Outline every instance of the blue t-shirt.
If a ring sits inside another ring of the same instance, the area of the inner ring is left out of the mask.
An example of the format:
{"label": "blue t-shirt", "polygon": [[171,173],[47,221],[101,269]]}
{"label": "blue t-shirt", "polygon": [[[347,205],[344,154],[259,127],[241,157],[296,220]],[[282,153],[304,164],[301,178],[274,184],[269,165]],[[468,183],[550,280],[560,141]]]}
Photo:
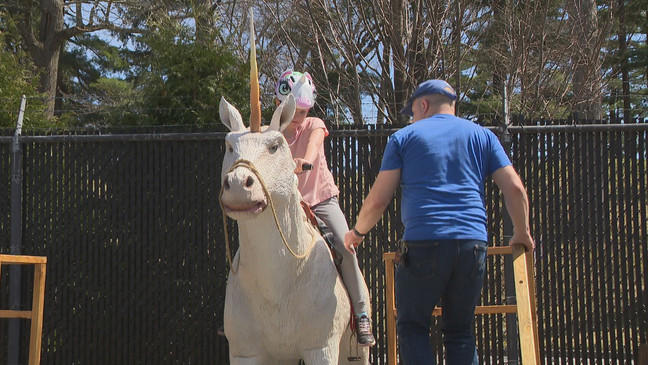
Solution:
{"label": "blue t-shirt", "polygon": [[404,240],[463,239],[474,239],[487,241],[487,226],[484,199],[484,183],[486,178],[498,169],[511,164],[510,160],[494,133],[470,121],[447,114],[439,114],[416,122],[396,132],[389,138],[382,161],[381,170],[401,169],[401,187],[402,191],[401,214],[405,229]]}

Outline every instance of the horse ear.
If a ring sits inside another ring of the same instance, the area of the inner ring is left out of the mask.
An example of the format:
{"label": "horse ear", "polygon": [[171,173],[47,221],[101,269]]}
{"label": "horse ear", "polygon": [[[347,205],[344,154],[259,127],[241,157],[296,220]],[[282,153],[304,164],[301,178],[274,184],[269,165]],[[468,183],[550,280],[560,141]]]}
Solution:
{"label": "horse ear", "polygon": [[293,119],[296,107],[294,96],[290,93],[286,98],[277,108],[273,114],[270,125],[268,130],[283,131],[290,123]]}
{"label": "horse ear", "polygon": [[219,115],[222,123],[232,132],[243,131],[245,127],[242,121],[242,117],[237,109],[226,101],[222,96],[219,105]]}

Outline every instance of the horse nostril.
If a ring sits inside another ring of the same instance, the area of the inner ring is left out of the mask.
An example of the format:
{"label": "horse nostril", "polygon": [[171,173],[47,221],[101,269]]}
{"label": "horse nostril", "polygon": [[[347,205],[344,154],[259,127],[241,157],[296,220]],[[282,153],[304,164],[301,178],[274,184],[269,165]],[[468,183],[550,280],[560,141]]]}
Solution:
{"label": "horse nostril", "polygon": [[252,177],[250,176],[246,179],[245,186],[249,188],[251,186],[254,184],[254,181]]}
{"label": "horse nostril", "polygon": [[226,177],[223,184],[224,189],[226,189],[226,190],[230,188],[229,179]]}

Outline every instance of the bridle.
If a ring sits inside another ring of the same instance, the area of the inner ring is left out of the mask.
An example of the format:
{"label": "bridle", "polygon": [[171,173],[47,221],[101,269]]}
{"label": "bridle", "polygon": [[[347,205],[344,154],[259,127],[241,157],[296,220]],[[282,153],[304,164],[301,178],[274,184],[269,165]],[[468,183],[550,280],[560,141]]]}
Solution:
{"label": "bridle", "polygon": [[[258,179],[271,208],[276,226],[279,232],[284,245],[295,258],[300,259],[306,258],[314,246],[317,235],[315,229],[309,224],[307,224],[311,231],[312,241],[311,239],[310,247],[301,255],[296,254],[289,245],[279,222],[276,210],[270,193],[268,192],[267,187],[262,178],[259,172],[251,161],[243,159],[239,159],[231,166],[227,173],[231,172],[238,167],[243,167],[249,169]],[[223,218],[223,226],[225,238],[226,252],[228,263],[233,274],[236,274],[238,269],[235,269],[232,260],[229,242],[229,236],[227,226],[227,217],[222,199],[225,184],[221,184],[221,187],[219,195],[219,201]]]}

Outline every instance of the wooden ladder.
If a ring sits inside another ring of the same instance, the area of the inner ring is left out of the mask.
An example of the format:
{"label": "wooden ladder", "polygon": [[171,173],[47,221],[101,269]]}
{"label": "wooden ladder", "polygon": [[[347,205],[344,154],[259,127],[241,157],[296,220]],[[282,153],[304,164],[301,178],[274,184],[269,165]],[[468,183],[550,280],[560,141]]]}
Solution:
{"label": "wooden ladder", "polygon": [[[515,281],[516,297],[516,305],[498,305],[476,306],[475,315],[504,313],[511,314],[517,314],[520,338],[520,343],[523,365],[540,365],[540,357],[535,298],[535,283],[533,271],[533,254],[527,251],[521,245],[505,246],[488,247],[487,255],[512,255]],[[397,354],[396,323],[397,313],[395,305],[394,288],[394,261],[396,257],[396,252],[388,252],[383,254],[386,271],[387,331],[388,353],[388,365],[397,365]],[[432,314],[439,317],[442,313],[442,308],[436,307]]]}
{"label": "wooden ladder", "polygon": [[40,364],[42,332],[43,313],[46,271],[47,258],[38,256],[8,255],[0,254],[0,271],[3,264],[34,264],[33,294],[31,310],[0,310],[0,318],[19,318],[31,320],[29,354],[28,365],[36,365]]}

